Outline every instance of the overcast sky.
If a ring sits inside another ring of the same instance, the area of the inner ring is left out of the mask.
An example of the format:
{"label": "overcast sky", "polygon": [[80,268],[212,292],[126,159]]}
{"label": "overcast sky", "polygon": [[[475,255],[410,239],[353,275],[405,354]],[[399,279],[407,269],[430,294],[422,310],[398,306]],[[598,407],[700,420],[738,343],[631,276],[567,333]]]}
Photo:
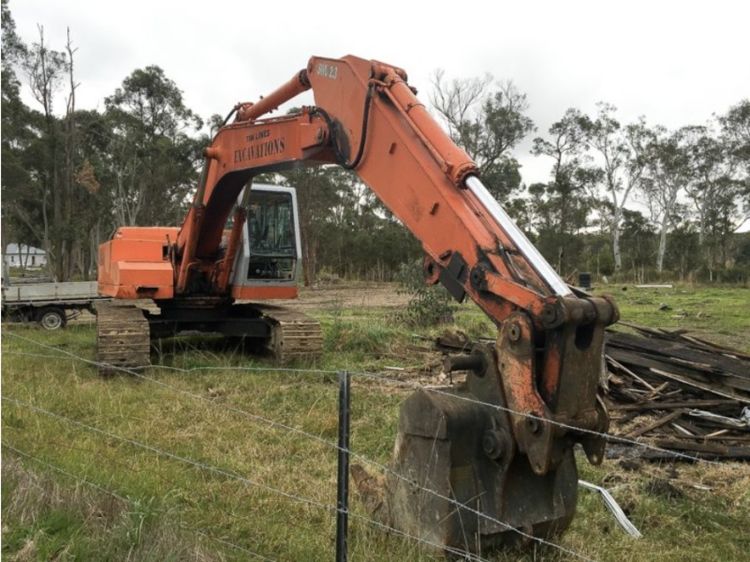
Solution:
{"label": "overcast sky", "polygon": [[[714,113],[722,113],[750,92],[750,1],[669,2],[656,0],[512,2],[467,0],[444,2],[391,1],[275,1],[9,0],[19,35],[28,43],[37,39],[37,23],[44,26],[49,46],[62,51],[68,25],[77,51],[78,107],[102,109],[104,100],[133,69],[157,63],[183,91],[187,105],[205,118],[214,113],[225,114],[236,101],[251,101],[289,79],[313,54],[334,57],[349,54],[386,61],[405,69],[426,102],[430,75],[439,66],[450,77],[469,77],[492,73],[497,79],[511,79],[528,97],[531,115],[541,134],[572,105],[590,113],[600,99],[616,105],[624,123],[645,115],[651,124],[659,123],[671,128],[705,122]],[[525,183],[547,180],[551,162],[529,155],[530,139],[516,150]]]}

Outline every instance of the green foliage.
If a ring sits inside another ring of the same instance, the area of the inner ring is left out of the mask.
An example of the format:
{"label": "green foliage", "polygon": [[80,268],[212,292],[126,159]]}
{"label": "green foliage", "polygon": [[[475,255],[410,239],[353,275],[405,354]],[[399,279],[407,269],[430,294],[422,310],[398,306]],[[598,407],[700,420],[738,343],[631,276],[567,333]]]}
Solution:
{"label": "green foliage", "polygon": [[181,90],[158,66],[152,65],[132,72],[105,102],[107,123],[110,140],[108,151],[112,156],[107,163],[114,185],[112,201],[118,225],[179,225],[187,209],[188,195],[197,185],[197,165],[201,160],[200,149],[206,140],[192,137],[188,134],[203,127],[201,119],[185,106]]}
{"label": "green foliage", "polygon": [[[706,125],[675,130],[647,126],[644,117],[629,125],[618,121],[614,106],[602,102],[591,117],[572,107],[533,143],[533,153],[551,159],[550,181],[524,187],[514,151],[534,129],[526,95],[509,81],[495,82],[491,76],[448,81],[442,71],[435,72],[430,100],[454,140],[475,160],[485,184],[562,275],[586,270],[623,279],[646,281],[656,266],[656,278],[741,279],[741,237],[735,231],[750,210],[750,100],[744,99]],[[46,43],[42,27],[37,41],[26,44],[18,36],[7,0],[2,1],[2,239],[43,248],[52,266],[46,274],[59,280],[96,277],[97,247],[121,225],[180,225],[197,182],[201,151],[224,119],[219,114],[209,117],[204,134],[201,120],[186,104],[181,89],[158,65],[132,70],[104,103],[104,111],[75,108],[76,83],[71,42],[58,51]],[[294,186],[298,193],[305,284],[314,284],[321,270],[331,279],[393,280],[400,266],[418,259],[423,250],[418,242],[354,174],[334,166],[300,167],[256,179]],[[646,217],[623,206],[636,195],[649,209]],[[29,108],[20,97],[21,81],[31,87],[35,101]],[[424,296],[425,308],[439,307],[434,296]]]}
{"label": "green foliage", "polygon": [[423,327],[452,322],[453,318],[453,301],[451,297],[441,284],[427,285],[424,279],[421,260],[406,263],[401,265],[397,278],[401,288],[400,292],[412,295],[404,309],[398,313],[398,317],[407,325]]}
{"label": "green foliage", "polygon": [[746,233],[741,236],[737,243],[736,265],[742,267],[750,267],[750,233]]}
{"label": "green foliage", "polygon": [[[73,73],[73,49],[70,36],[64,53],[48,47],[41,25],[38,41],[27,46],[17,37],[8,2],[2,4],[3,31],[2,143],[3,239],[40,247],[47,252],[50,275],[59,280],[95,276],[97,246],[119,226],[137,224],[179,224],[184,214],[189,193],[194,188],[197,177],[195,165],[199,157],[199,148],[206,140],[192,136],[202,123],[185,105],[179,88],[156,65],[134,71],[105,102],[105,112],[75,108],[76,79]],[[26,79],[41,112],[28,108],[20,98],[17,71]],[[59,113],[61,90],[66,87],[64,115]]]}
{"label": "green foliage", "polygon": [[732,163],[738,167],[743,172],[740,178],[742,185],[743,201],[746,212],[750,210],[750,98],[745,98],[736,105],[730,108],[726,115],[720,117],[719,122],[721,129],[722,139],[726,145]]}
{"label": "green foliage", "polygon": [[[532,231],[543,254],[564,274],[583,269],[592,270],[592,257],[596,257],[596,271],[603,274],[611,273],[644,281],[647,270],[656,269],[657,278],[699,278],[712,281],[725,277],[720,272],[731,269],[738,236],[734,233],[748,214],[743,208],[743,194],[747,194],[749,152],[746,102],[744,101],[706,126],[692,126],[670,131],[660,126],[648,127],[644,118],[624,126],[615,118],[616,107],[599,102],[597,115],[592,118],[571,107],[550,129],[548,137],[535,139],[533,153],[553,158],[552,182],[528,187],[530,198],[520,213],[516,204],[509,208],[526,230]],[[609,235],[614,267],[613,271],[598,244],[588,244],[593,226]],[[634,193],[648,209],[649,218],[638,218],[638,232],[633,231],[635,212],[624,207]]]}
{"label": "green foliage", "polygon": [[590,165],[585,152],[587,148],[586,128],[588,120],[580,111],[570,108],[560,121],[554,123],[549,130],[549,138],[538,137],[534,139],[533,151],[534,155],[543,155],[553,159],[552,181],[546,184],[538,183],[529,187],[530,203],[533,219],[532,226],[538,233],[537,242],[543,254],[561,273],[568,274],[574,269],[576,261],[582,250],[579,234],[587,225],[593,202],[591,190],[601,179],[602,171]]}
{"label": "green foliage", "polygon": [[519,144],[523,138],[535,129],[533,121],[526,114],[529,108],[526,94],[519,91],[511,81],[496,83],[490,74],[482,78],[445,80],[443,70],[434,72],[433,83],[432,104],[448,126],[452,139],[464,149],[477,165],[485,184],[494,196],[503,202],[521,187],[521,179],[518,162],[509,151]]}
{"label": "green foliage", "polygon": [[[293,186],[297,191],[303,254],[304,282],[306,286],[328,279],[358,279],[380,281],[392,281],[400,265],[417,257],[422,252],[419,243],[380,202],[372,191],[359,180],[353,173],[334,166],[303,167],[261,177],[257,180]],[[321,272],[325,272],[321,280]]]}

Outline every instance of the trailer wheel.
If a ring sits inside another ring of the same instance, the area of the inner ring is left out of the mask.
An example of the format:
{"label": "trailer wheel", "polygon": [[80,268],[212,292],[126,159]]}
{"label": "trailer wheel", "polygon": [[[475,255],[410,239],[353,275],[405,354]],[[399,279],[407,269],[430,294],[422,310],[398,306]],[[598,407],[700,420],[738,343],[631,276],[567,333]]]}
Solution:
{"label": "trailer wheel", "polygon": [[65,327],[66,321],[66,316],[64,310],[56,307],[50,307],[44,308],[37,315],[39,325],[47,330],[56,330]]}

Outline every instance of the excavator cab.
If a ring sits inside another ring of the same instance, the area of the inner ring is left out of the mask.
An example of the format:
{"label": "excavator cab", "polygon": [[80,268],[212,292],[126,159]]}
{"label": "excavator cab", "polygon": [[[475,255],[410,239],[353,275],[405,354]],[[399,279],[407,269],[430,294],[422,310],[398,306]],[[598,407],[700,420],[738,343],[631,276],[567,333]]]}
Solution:
{"label": "excavator cab", "polygon": [[243,229],[242,242],[236,257],[232,285],[237,288],[245,287],[251,291],[253,287],[287,286],[291,287],[296,285],[301,252],[300,232],[295,188],[260,184],[254,184],[250,192],[247,208],[247,218]]}

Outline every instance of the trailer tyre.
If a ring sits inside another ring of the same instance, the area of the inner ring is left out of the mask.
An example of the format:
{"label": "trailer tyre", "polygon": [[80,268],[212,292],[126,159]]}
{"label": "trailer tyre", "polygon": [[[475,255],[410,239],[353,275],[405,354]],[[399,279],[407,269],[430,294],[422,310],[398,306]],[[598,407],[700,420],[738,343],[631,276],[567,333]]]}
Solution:
{"label": "trailer tyre", "polygon": [[65,327],[66,321],[66,316],[64,310],[56,307],[50,307],[44,308],[37,315],[39,325],[47,330],[56,330]]}

